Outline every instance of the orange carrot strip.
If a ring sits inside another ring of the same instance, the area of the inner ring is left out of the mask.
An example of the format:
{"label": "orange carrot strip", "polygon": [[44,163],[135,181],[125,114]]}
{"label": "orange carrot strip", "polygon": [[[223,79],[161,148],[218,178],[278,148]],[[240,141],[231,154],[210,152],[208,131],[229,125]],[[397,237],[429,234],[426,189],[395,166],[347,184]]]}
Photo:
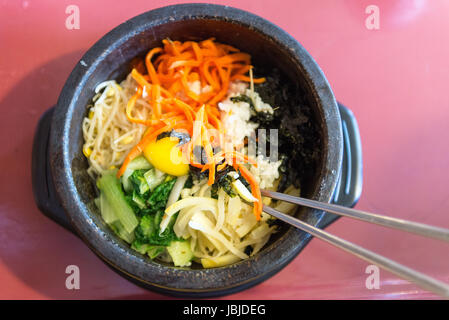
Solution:
{"label": "orange carrot strip", "polygon": [[167,61],[167,66],[170,68],[173,63],[181,61],[194,61],[195,54],[193,53],[195,52],[187,51],[181,54],[169,57]]}
{"label": "orange carrot strip", "polygon": [[192,72],[187,76],[187,80],[190,81],[196,81],[200,80],[200,76],[199,76],[198,72]]}
{"label": "orange carrot strip", "polygon": [[237,164],[238,168],[243,177],[250,185],[252,194],[258,201],[253,203],[253,211],[258,221],[260,220],[262,211],[262,199],[260,190],[259,186],[254,177],[247,168],[240,164]]}
{"label": "orange carrot strip", "polygon": [[161,94],[160,84],[155,84],[152,89],[152,105],[154,114],[157,119],[159,119],[161,115],[161,100],[160,102]]}
{"label": "orange carrot strip", "polygon": [[148,126],[157,123],[152,120],[148,120],[136,118],[132,115],[132,112],[134,108],[136,102],[138,98],[140,98],[142,94],[142,87],[139,86],[137,90],[136,94],[133,95],[129,100],[126,107],[125,112],[127,119],[131,122],[141,124]]}
{"label": "orange carrot strip", "polygon": [[136,70],[138,69],[132,69],[131,74],[132,77],[140,86],[148,88],[146,89],[150,91],[152,86],[143,75]]}
{"label": "orange carrot strip", "polygon": [[221,88],[222,84],[220,84],[219,72],[217,68],[218,67],[216,67],[212,69],[211,74],[212,78],[215,83],[217,83],[217,85],[216,89],[219,90]]}
{"label": "orange carrot strip", "polygon": [[201,69],[204,76],[209,85],[211,85],[214,90],[215,90],[219,89],[220,85],[219,87],[218,81],[217,81],[214,79],[209,71],[209,65],[211,62],[212,61],[207,61],[205,62],[204,62],[202,67]]}
{"label": "orange carrot strip", "polygon": [[234,77],[238,74],[246,74],[249,70],[253,68],[253,66],[251,65],[243,65],[243,66],[236,68],[232,77],[231,76],[231,80],[234,80]]}
{"label": "orange carrot strip", "polygon": [[230,71],[228,70],[227,72],[223,73],[220,75],[222,83],[222,88],[220,92],[212,99],[207,103],[211,104],[215,104],[217,103],[223,99],[227,93],[229,84],[229,75]]}
{"label": "orange carrot strip", "polygon": [[202,52],[198,44],[199,43],[193,42],[192,43],[192,47],[196,57],[197,61],[200,61],[201,62],[203,58]]}
{"label": "orange carrot strip", "polygon": [[157,74],[153,65],[151,61],[154,55],[161,52],[163,48],[157,47],[149,51],[149,52],[147,55],[145,60],[148,73],[153,84],[160,84]]}
{"label": "orange carrot strip", "polygon": [[168,89],[171,94],[174,95],[182,90],[182,84],[180,79],[176,80],[178,81],[173,82],[173,83]]}
{"label": "orange carrot strip", "polygon": [[181,108],[184,113],[189,121],[193,122],[193,115],[195,112],[191,106],[178,99],[174,98],[173,100],[177,106]]}
{"label": "orange carrot strip", "polygon": [[186,66],[192,67],[196,67],[200,66],[201,63],[198,61],[184,60],[180,60],[172,63],[169,67],[169,69],[173,69]]}
{"label": "orange carrot strip", "polygon": [[[239,74],[234,76],[234,79],[249,82],[251,81],[250,77],[243,75]],[[267,79],[263,77],[261,78],[254,78],[253,81],[255,83],[264,83],[266,80]]]}
{"label": "orange carrot strip", "polygon": [[208,112],[208,117],[209,121],[213,123],[215,128],[221,132],[223,128],[222,127],[221,121],[213,114],[211,113],[213,112]]}
{"label": "orange carrot strip", "polygon": [[180,53],[176,45],[176,43],[180,43],[178,42],[174,42],[168,39],[165,39],[162,41],[165,46],[165,51],[170,51],[175,55],[179,55]]}
{"label": "orange carrot strip", "polygon": [[161,115],[161,116],[160,120],[164,120],[170,118],[181,115],[183,113],[178,110],[174,111],[167,112]]}

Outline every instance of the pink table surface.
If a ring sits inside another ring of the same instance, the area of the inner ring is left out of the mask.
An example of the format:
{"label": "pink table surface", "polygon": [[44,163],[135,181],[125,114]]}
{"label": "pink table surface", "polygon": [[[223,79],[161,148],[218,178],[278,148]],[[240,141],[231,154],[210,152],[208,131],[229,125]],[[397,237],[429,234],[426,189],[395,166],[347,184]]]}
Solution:
{"label": "pink table surface", "polygon": [[[357,208],[448,228],[449,103],[449,2],[444,0],[415,0],[287,1],[237,0],[215,2],[248,10],[277,24],[302,43],[323,69],[339,101],[351,108],[358,120],[363,144],[364,186],[362,197]],[[28,299],[167,298],[138,287],[117,275],[106,266],[76,237],[42,215],[34,205],[30,176],[32,139],[39,116],[56,102],[59,93],[69,73],[85,51],[110,29],[139,13],[178,1],[41,1],[21,1],[1,0],[0,5],[0,242],[0,299]],[[368,290],[365,285],[366,263],[315,238],[294,261],[274,277],[251,289],[224,298],[237,299],[429,299],[437,297],[385,271],[380,272],[380,289]],[[329,227],[328,231],[427,273],[441,280],[449,281],[449,246],[443,243],[343,218]],[[80,267],[81,290],[70,291],[65,288],[65,267],[73,264]],[[73,4],[80,8],[80,30],[69,30],[65,28],[66,7]],[[372,3],[380,8],[380,30],[367,30],[365,8]]]}

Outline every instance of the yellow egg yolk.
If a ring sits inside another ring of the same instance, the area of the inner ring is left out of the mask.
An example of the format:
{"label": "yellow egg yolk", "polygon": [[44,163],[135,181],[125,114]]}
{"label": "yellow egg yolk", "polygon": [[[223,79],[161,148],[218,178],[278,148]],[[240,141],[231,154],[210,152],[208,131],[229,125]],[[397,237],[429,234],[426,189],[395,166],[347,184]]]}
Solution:
{"label": "yellow egg yolk", "polygon": [[181,148],[177,146],[179,142],[178,138],[171,137],[167,137],[154,141],[147,145],[143,151],[145,157],[154,167],[163,172],[175,176],[182,176],[187,174],[189,170],[189,165],[183,161],[182,152]]}

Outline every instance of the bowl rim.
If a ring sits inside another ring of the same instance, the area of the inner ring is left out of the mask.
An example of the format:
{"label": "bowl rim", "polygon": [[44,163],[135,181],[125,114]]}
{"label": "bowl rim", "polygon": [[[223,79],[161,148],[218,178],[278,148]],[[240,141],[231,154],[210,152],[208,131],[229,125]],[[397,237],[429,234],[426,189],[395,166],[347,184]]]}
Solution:
{"label": "bowl rim", "polygon": [[[49,147],[50,165],[58,196],[74,228],[87,245],[102,259],[125,275],[160,291],[195,294],[236,292],[236,288],[245,288],[261,281],[281,270],[285,266],[298,254],[310,239],[310,234],[291,228],[282,236],[281,244],[275,248],[271,246],[251,258],[226,267],[210,269],[193,269],[169,267],[150,261],[101,229],[92,219],[90,211],[80,198],[73,177],[69,156],[71,116],[77,104],[77,99],[89,77],[106,55],[136,35],[154,26],[187,19],[218,19],[242,25],[261,33],[289,50],[289,54],[304,68],[306,79],[323,111],[326,148],[322,168],[327,171],[320,174],[320,179],[326,177],[313,199],[330,202],[335,189],[340,172],[343,151],[341,122],[335,98],[328,82],[319,66],[299,42],[274,24],[249,12],[227,6],[208,4],[180,4],[155,9],[132,18],[116,27],[100,39],[88,50],[75,67],[63,87],[53,116]],[[326,213],[317,210],[306,211],[316,216],[316,226]]]}

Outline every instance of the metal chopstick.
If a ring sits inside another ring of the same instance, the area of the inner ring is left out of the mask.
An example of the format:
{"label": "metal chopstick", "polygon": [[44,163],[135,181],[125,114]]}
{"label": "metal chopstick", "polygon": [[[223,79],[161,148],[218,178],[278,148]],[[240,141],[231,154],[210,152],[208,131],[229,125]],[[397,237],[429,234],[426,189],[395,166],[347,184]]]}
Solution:
{"label": "metal chopstick", "polygon": [[412,233],[444,241],[449,242],[449,230],[444,228],[437,227],[415,222],[405,220],[382,215],[367,212],[346,207],[317,201],[303,198],[266,190],[261,190],[262,195],[265,196],[299,205],[313,208],[356,219],[379,225]]}
{"label": "metal chopstick", "polygon": [[424,289],[435,293],[446,298],[449,298],[449,286],[443,282],[440,281],[412,269],[371,251],[331,234],[323,230],[310,225],[292,216],[283,213],[264,205],[263,210],[267,213],[306,232],[310,234],[358,257],[362,259],[378,266],[402,278],[413,282]]}

